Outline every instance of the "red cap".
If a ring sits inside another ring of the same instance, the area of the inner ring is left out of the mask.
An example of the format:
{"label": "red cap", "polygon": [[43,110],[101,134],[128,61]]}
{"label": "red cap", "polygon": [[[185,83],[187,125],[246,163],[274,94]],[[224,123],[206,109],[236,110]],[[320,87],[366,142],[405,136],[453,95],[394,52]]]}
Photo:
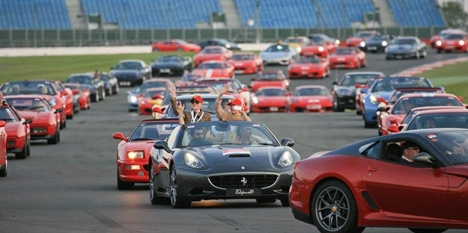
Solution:
{"label": "red cap", "polygon": [[233,106],[238,105],[238,106],[242,105],[242,101],[239,99],[235,99],[231,100],[228,104],[228,105],[232,106],[235,105]]}
{"label": "red cap", "polygon": [[193,95],[191,99],[192,100],[196,100],[201,103],[203,102],[203,100],[201,96],[199,95]]}
{"label": "red cap", "polygon": [[163,114],[163,112],[161,108],[159,107],[154,107],[152,110],[152,112],[157,113]]}
{"label": "red cap", "polygon": [[155,94],[154,96],[153,94],[153,99],[164,99],[161,97],[163,96],[159,94]]}

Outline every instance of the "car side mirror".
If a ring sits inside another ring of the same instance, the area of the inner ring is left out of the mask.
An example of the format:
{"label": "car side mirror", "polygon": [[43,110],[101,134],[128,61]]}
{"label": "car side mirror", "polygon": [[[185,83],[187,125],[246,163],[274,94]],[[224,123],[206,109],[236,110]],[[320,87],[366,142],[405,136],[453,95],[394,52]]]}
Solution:
{"label": "car side mirror", "polygon": [[173,153],[173,152],[168,146],[166,141],[160,140],[159,141],[155,141],[154,145],[153,143],[153,148],[158,149],[162,149],[169,153]]}
{"label": "car side mirror", "polygon": [[23,125],[30,124],[34,121],[31,119],[25,119],[26,120],[22,123],[25,124]]}
{"label": "car side mirror", "polygon": [[281,140],[281,144],[282,146],[286,146],[293,147],[295,145],[295,141],[291,138],[284,138]]}
{"label": "car side mirror", "polygon": [[389,132],[396,133],[400,132],[400,130],[398,126],[394,124],[393,124],[389,126],[388,129]]}
{"label": "car side mirror", "polygon": [[338,85],[338,83],[339,82],[335,81],[331,84],[334,85]]}
{"label": "car side mirror", "polygon": [[367,88],[361,88],[360,91],[360,93],[365,94],[367,94],[368,90]]}
{"label": "car side mirror", "polygon": [[80,92],[76,89],[73,89],[72,92],[74,95],[78,94]]}
{"label": "car side mirror", "polygon": [[121,132],[117,132],[113,134],[113,138],[115,139],[122,140],[126,142],[128,141],[128,138],[124,136],[125,135]]}
{"label": "car side mirror", "polygon": [[426,152],[423,152],[416,154],[413,159],[413,162],[423,163],[427,164],[436,165],[436,160],[433,159],[431,155],[430,155]]}

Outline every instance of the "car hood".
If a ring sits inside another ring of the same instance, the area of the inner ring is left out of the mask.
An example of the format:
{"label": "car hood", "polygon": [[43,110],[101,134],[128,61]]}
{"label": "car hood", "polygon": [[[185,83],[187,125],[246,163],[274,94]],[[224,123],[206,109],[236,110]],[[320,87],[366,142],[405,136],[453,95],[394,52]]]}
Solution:
{"label": "car hood", "polygon": [[181,66],[182,64],[181,62],[177,62],[172,61],[168,62],[156,62],[152,63],[152,66]]}
{"label": "car hood", "polygon": [[140,150],[144,150],[146,155],[148,155],[149,157],[150,152],[153,147],[155,140],[143,140],[139,141],[131,141],[127,142],[126,146],[126,150],[129,151]]}
{"label": "car hood", "polygon": [[260,103],[264,102],[271,103],[285,102],[287,99],[283,96],[261,96],[257,97]]}
{"label": "car hood", "polygon": [[416,47],[413,45],[390,45],[386,47],[389,49],[387,50],[410,50]]}
{"label": "car hood", "polygon": [[319,103],[323,101],[330,101],[330,98],[326,96],[294,96],[293,98],[292,96],[292,101],[304,102],[313,103]]}
{"label": "car hood", "polygon": [[[279,171],[276,165],[280,157],[285,150],[282,146],[278,147],[270,146],[253,146],[249,147],[235,146],[219,146],[217,147],[194,147],[189,149],[195,151],[203,157],[203,162],[214,172],[236,172],[244,170],[245,171]],[[293,165],[288,168],[293,170]]]}
{"label": "car hood", "polygon": [[27,119],[31,119],[34,121],[32,122],[33,124],[35,123],[34,120],[44,119],[48,119],[49,115],[48,112],[29,111],[18,111],[23,118]]}
{"label": "car hood", "polygon": [[112,75],[136,75],[140,74],[140,71],[138,70],[113,70],[109,73]]}

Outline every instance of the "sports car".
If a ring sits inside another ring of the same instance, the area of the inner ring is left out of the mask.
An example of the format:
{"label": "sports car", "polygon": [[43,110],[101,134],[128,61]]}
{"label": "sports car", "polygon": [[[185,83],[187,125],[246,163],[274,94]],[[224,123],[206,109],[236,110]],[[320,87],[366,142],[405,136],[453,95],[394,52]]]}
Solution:
{"label": "sports car", "polygon": [[418,107],[433,106],[456,106],[463,107],[465,106],[455,95],[446,93],[415,93],[402,95],[393,105],[388,105],[384,107],[379,107],[377,110],[377,117],[379,129],[379,135],[385,135],[389,134],[388,129],[390,125],[399,125],[404,117],[414,108]]}
{"label": "sports car", "polygon": [[310,39],[308,37],[302,36],[296,36],[298,37],[293,36],[289,36],[284,40],[280,42],[280,44],[287,45],[291,48],[297,50],[300,54],[301,50],[301,47],[306,45],[310,43]]}
{"label": "sports car", "polygon": [[203,78],[205,79],[200,79],[195,82],[194,81],[194,85],[207,85],[212,86],[216,89],[218,93],[226,84],[229,84],[230,88],[226,94],[231,95],[235,98],[241,100],[244,106],[244,110],[246,113],[250,113],[251,93],[248,87],[237,79],[223,78]]}
{"label": "sports car", "polygon": [[194,56],[194,66],[197,67],[204,62],[209,61],[226,61],[230,59],[233,55],[232,51],[222,46],[207,46]]}
{"label": "sports car", "polygon": [[79,84],[84,88],[89,90],[90,92],[91,101],[94,102],[98,102],[105,99],[106,95],[106,91],[104,86],[104,82],[100,79],[94,77],[92,73],[85,73],[81,74],[72,74],[66,79],[64,83],[75,83]]}
{"label": "sports car", "polygon": [[289,91],[281,87],[260,87],[255,93],[252,97],[251,102],[251,112],[256,113],[279,112],[289,112],[289,98],[290,94]]}
{"label": "sports car", "polygon": [[333,53],[335,49],[339,46],[340,46],[341,42],[340,40],[335,38],[331,38],[328,36],[324,34],[319,33],[315,33],[308,36],[312,43],[325,43],[327,49],[329,54]]}
{"label": "sports car", "polygon": [[235,70],[234,66],[225,61],[211,60],[213,61],[206,61],[202,63],[198,66],[192,71],[192,74],[199,75],[203,76],[207,78],[213,77],[234,78]]}
{"label": "sports car", "polygon": [[250,74],[258,72],[263,70],[263,60],[257,55],[251,52],[245,52],[243,53],[237,53],[232,56],[227,62],[233,66],[234,66],[236,75],[237,74]]}
{"label": "sports car", "polygon": [[342,112],[346,109],[357,109],[357,99],[360,93],[360,88],[366,84],[370,80],[376,77],[382,77],[385,75],[381,72],[371,71],[364,71],[360,72],[348,72],[344,74],[339,83],[336,81],[333,82],[333,87],[332,91],[333,97],[333,111],[338,112]]}
{"label": "sports car", "polygon": [[[79,84],[75,83],[68,83],[64,84],[67,88],[71,89],[74,96],[75,112],[77,112],[81,110],[85,110],[90,109],[91,101],[91,95],[88,89],[84,88]],[[78,110],[75,109],[78,108]]]}
{"label": "sports car", "polygon": [[204,78],[204,76],[202,75],[190,73],[189,73],[182,75],[181,79],[175,82],[176,87],[180,87],[189,86],[195,81],[201,78]]}
{"label": "sports car", "polygon": [[4,121],[0,121],[0,177],[6,177],[8,173],[8,169],[7,152],[6,150],[7,146],[7,136],[5,128],[6,122]]}
{"label": "sports car", "polygon": [[332,111],[333,103],[333,97],[330,90],[326,87],[322,85],[300,85],[295,88],[290,98],[290,112],[328,112]]}
{"label": "sports car", "polygon": [[346,40],[346,46],[351,47],[355,47],[359,46],[361,42],[374,35],[380,35],[380,33],[376,31],[359,31],[358,33],[351,37]]}
{"label": "sports car", "polygon": [[7,136],[7,144],[6,149],[7,153],[15,153],[15,157],[18,159],[24,159],[30,155],[30,142],[31,138],[30,131],[30,123],[33,122],[29,119],[22,118],[16,110],[10,106],[1,104],[0,107],[0,121],[6,122],[5,129]]}
{"label": "sports car", "polygon": [[104,83],[104,87],[106,96],[109,96],[118,94],[120,90],[117,78],[115,77],[111,77],[108,73],[104,72],[100,72],[99,75],[99,79],[103,81]]}
{"label": "sports car", "polygon": [[120,141],[117,147],[117,188],[120,190],[132,189],[136,183],[149,183],[148,167],[148,163],[150,155],[150,151],[155,141],[160,140],[165,140],[171,133],[174,128],[179,125],[178,120],[174,119],[161,119],[157,120],[143,120],[137,125],[129,137],[127,137],[121,132],[115,132],[112,137]]}
{"label": "sports car", "polygon": [[[395,124],[388,127],[389,132],[393,133],[397,133],[405,131],[412,130],[430,128],[468,128],[468,109],[462,107],[460,108],[453,108],[435,108],[418,111],[414,113],[410,120],[400,125]],[[466,147],[464,152],[468,152],[468,147]]]}
{"label": "sports car", "polygon": [[179,55],[164,55],[166,56],[161,56],[156,59],[151,65],[152,69],[152,76],[154,77],[163,75],[176,76],[182,76],[187,72],[191,72],[193,68],[192,58],[188,56],[184,57]]}
{"label": "sports car", "polygon": [[359,89],[359,91],[357,91],[356,102],[356,114],[359,115],[363,115],[364,103],[365,97],[369,89],[377,79],[379,79],[384,78],[379,76],[371,79],[367,81],[364,85],[360,85],[359,88],[356,88],[357,90]]}
{"label": "sports car", "polygon": [[153,78],[151,79],[146,81],[141,85],[132,89],[132,90],[127,91],[127,97],[128,111],[130,112],[134,111],[138,111],[138,104],[143,92],[148,88],[163,87],[168,89],[172,87],[174,84],[170,79],[166,78]]}
{"label": "sports car", "polygon": [[449,33],[445,35],[439,40],[435,43],[435,48],[437,53],[445,52],[449,53],[450,52],[464,52],[464,53],[468,52],[468,34],[464,32],[460,33]]}
{"label": "sports car", "polygon": [[329,56],[329,60],[330,68],[337,68],[358,69],[362,67],[366,67],[367,65],[367,58],[365,52],[362,51],[356,47],[339,47]]}
{"label": "sports car", "polygon": [[189,43],[183,40],[179,39],[175,39],[171,40],[167,40],[163,41],[153,42],[151,46],[152,50],[152,52],[160,52],[158,51],[165,52],[193,52],[198,53],[201,49],[201,48],[198,44]]}
{"label": "sports car", "polygon": [[300,55],[303,56],[316,56],[320,58],[328,58],[329,54],[331,54],[336,48],[336,44],[333,49],[331,49],[327,48],[327,46],[324,41],[320,41],[322,42],[311,42],[301,47]]}
{"label": "sports car", "polygon": [[259,88],[269,86],[281,87],[289,91],[290,81],[285,75],[282,70],[265,70],[261,72],[258,72],[256,76],[252,79],[251,80],[249,87],[254,94]]}
{"label": "sports car", "polygon": [[203,49],[208,46],[221,46],[226,48],[227,49],[235,51],[239,51],[241,50],[241,46],[233,42],[228,41],[228,40],[218,38],[214,38],[212,39],[206,40],[199,43],[197,44]]}
{"label": "sports car", "polygon": [[[280,199],[282,206],[289,206],[288,195],[294,164],[300,160],[300,156],[292,147],[295,142],[290,138],[285,138],[280,141],[274,135],[264,124],[257,122],[233,121],[212,121],[187,124],[184,128],[180,126],[173,130],[168,140],[155,142],[149,159],[150,187],[150,200],[152,204],[159,204],[169,200],[174,208],[190,207],[191,203],[195,201],[218,199],[254,199],[259,203],[273,203]],[[203,137],[204,134],[209,136]]]}
{"label": "sports car", "polygon": [[73,94],[71,90],[65,87],[63,83],[61,81],[57,80],[48,80],[55,88],[60,94],[61,92],[61,96],[65,105],[63,112],[65,113],[67,119],[73,119],[74,115],[73,106]]}
{"label": "sports car", "polygon": [[385,52],[385,49],[393,38],[393,36],[389,35],[372,35],[372,36],[361,42],[358,46],[358,48],[365,52],[380,53]]}
{"label": "sports car", "polygon": [[[309,158],[296,163],[289,195],[293,214],[296,219],[314,225],[320,233],[331,233],[362,232],[367,227],[406,228],[415,233],[440,233],[450,229],[468,229],[468,217],[464,208],[459,207],[468,204],[465,195],[468,185],[465,181],[468,176],[468,158],[458,145],[468,141],[468,129],[443,128],[406,131],[401,133],[367,139],[327,152],[314,154]],[[402,158],[402,153],[415,155],[410,163]]]}
{"label": "sports car", "polygon": [[[73,111],[73,96],[71,96],[71,106],[69,107],[68,106],[66,98],[69,94],[65,87],[60,92],[56,87],[62,87],[54,84],[57,81],[39,80],[27,80],[25,81],[17,81],[7,82],[3,83],[0,89],[5,96],[9,95],[26,94],[33,94],[35,95],[40,94],[45,96],[49,103],[55,110],[62,109],[62,112],[59,113],[60,119],[60,129],[66,128],[67,119],[66,115],[64,111],[69,108]],[[45,92],[42,92],[43,88]]]}
{"label": "sports car", "polygon": [[114,77],[117,78],[120,87],[125,86],[123,87],[136,86],[141,85],[144,81],[152,77],[152,71],[151,66],[147,64],[142,60],[121,60],[116,66],[112,67],[110,71],[108,72],[110,77]]}
{"label": "sports car", "polygon": [[157,87],[159,88],[148,88],[144,91],[139,99],[138,107],[138,111],[139,115],[151,115],[152,111],[154,105],[158,105],[161,106],[164,95],[167,89],[168,88],[161,87]]}
{"label": "sports car", "polygon": [[426,44],[417,37],[409,36],[403,37],[398,37],[392,40],[385,50],[385,58],[388,60],[392,59],[405,58],[415,58],[413,59],[425,58],[427,55],[427,51]]}
{"label": "sports car", "polygon": [[303,56],[293,61],[293,63],[288,66],[288,75],[290,79],[299,78],[322,78],[329,77],[330,73],[330,64],[328,59],[321,59],[315,56]]}
{"label": "sports car", "polygon": [[435,35],[430,38],[430,44],[432,48],[436,48],[435,47],[436,42],[442,38],[445,35],[449,33],[462,33],[465,31],[458,29],[443,29],[445,30],[441,30],[437,35]]}
{"label": "sports car", "polygon": [[370,88],[362,90],[366,95],[363,104],[363,112],[364,128],[370,128],[377,125],[377,114],[376,114],[379,103],[379,97],[380,97],[387,101],[389,97],[395,89],[403,88],[407,88],[424,87],[424,88],[433,87],[433,86],[429,79],[423,77],[405,76],[386,76],[388,77],[380,78],[376,79]]}
{"label": "sports car", "polygon": [[62,111],[62,109],[54,110],[50,105],[45,98],[41,95],[13,95],[5,97],[10,106],[13,106],[24,119],[31,121],[30,126],[30,140],[47,140],[47,144],[57,144],[60,140],[60,132],[59,117],[58,113]]}
{"label": "sports car", "polygon": [[292,63],[292,61],[300,56],[298,51],[295,49],[293,49],[286,45],[277,44],[269,46],[266,50],[260,52],[260,57],[262,58],[264,65],[288,65]]}

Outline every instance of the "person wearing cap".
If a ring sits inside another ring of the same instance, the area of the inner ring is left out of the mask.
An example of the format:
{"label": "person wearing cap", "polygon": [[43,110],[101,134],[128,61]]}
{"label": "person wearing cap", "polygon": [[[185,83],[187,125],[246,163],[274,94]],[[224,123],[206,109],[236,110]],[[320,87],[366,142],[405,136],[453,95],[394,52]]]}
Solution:
{"label": "person wearing cap", "polygon": [[178,116],[180,125],[185,125],[183,124],[198,122],[211,121],[211,114],[203,111],[202,106],[203,100],[200,95],[193,95],[190,101],[191,105],[191,111],[185,111],[185,105],[181,104],[177,104],[175,89],[175,85],[171,89],[171,103],[174,114]]}
{"label": "person wearing cap", "polygon": [[413,162],[413,160],[414,156],[421,152],[418,144],[414,142],[410,141],[405,141],[402,145],[401,147],[403,152],[402,159],[409,162]]}
{"label": "person wearing cap", "polygon": [[240,99],[234,99],[228,103],[228,106],[230,106],[230,111],[225,111],[221,105],[222,99],[222,95],[226,93],[229,89],[229,84],[226,84],[221,90],[219,95],[215,102],[215,107],[218,118],[222,121],[251,121],[251,120],[247,114],[245,113],[242,102]]}

